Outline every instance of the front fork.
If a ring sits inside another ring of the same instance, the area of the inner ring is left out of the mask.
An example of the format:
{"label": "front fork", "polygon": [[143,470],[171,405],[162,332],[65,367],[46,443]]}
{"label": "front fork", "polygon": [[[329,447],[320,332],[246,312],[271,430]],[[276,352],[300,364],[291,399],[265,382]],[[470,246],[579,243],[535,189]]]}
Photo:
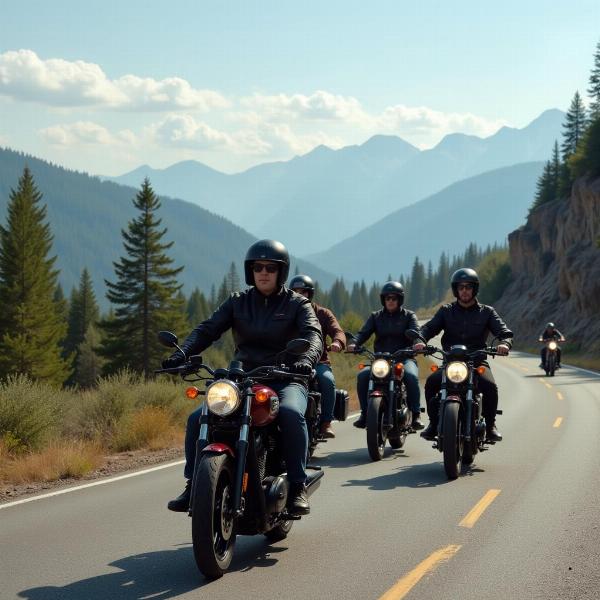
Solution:
{"label": "front fork", "polygon": [[[470,442],[472,435],[472,417],[473,409],[474,387],[473,379],[474,381],[473,369],[470,367],[467,385],[467,391],[465,397],[465,412],[466,410],[465,421],[466,421],[463,435],[465,442]],[[441,441],[443,437],[443,428],[444,410],[447,397],[447,392],[446,387],[447,381],[445,369],[442,373],[442,380],[438,412],[438,439]],[[438,445],[441,450],[441,443]]]}

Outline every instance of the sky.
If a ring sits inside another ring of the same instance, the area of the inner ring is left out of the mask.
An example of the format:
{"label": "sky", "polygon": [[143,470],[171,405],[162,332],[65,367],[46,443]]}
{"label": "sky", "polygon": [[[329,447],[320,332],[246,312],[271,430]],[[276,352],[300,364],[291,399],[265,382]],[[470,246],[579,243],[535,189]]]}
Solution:
{"label": "sky", "polygon": [[548,108],[567,109],[576,89],[584,98],[600,34],[600,1],[573,0],[569,3],[537,0],[475,1],[336,0],[218,1],[90,0],[66,1],[3,2],[0,20],[0,144],[76,170],[115,177],[144,164],[160,169],[182,160],[196,160],[229,174],[255,165],[305,154],[321,143],[333,148],[362,143],[375,134],[396,135],[422,149],[434,146],[447,134],[457,132],[487,137],[503,126],[524,127]]}

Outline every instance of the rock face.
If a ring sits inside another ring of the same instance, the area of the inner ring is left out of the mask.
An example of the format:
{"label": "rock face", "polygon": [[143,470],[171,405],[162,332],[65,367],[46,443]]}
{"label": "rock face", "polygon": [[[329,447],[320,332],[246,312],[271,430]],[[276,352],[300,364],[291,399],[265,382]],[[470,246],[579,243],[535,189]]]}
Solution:
{"label": "rock face", "polygon": [[526,224],[509,235],[509,249],[513,280],[495,306],[514,332],[517,345],[533,346],[547,321],[553,321],[567,339],[587,354],[600,350],[600,248],[595,244],[600,235],[600,179],[592,180],[583,178],[576,181],[570,198],[543,205],[529,216]]}

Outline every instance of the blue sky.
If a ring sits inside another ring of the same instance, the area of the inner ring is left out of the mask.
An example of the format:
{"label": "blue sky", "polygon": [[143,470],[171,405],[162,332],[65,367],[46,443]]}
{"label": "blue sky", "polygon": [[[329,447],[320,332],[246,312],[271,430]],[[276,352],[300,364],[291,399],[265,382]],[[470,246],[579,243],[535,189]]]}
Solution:
{"label": "blue sky", "polygon": [[503,125],[523,127],[547,108],[566,109],[576,88],[584,95],[600,30],[600,1],[548,2],[420,2],[290,1],[264,2],[104,1],[76,2],[21,2],[3,5],[0,23],[0,143],[80,170],[116,176],[145,162],[159,168],[184,159],[195,159],[230,173],[264,161],[289,159],[322,143],[335,147],[362,142],[377,133],[397,135],[422,148],[434,146],[445,134],[458,131],[487,137]]}

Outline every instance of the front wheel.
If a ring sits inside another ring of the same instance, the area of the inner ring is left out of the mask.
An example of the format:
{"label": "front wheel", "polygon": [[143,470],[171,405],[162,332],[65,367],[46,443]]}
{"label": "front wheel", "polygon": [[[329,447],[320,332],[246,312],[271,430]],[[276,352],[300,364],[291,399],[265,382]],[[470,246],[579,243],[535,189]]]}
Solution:
{"label": "front wheel", "polygon": [[194,478],[194,492],[192,502],[192,535],[194,556],[199,569],[207,578],[214,579],[221,577],[230,565],[232,559],[236,536],[231,504],[233,495],[233,470],[232,459],[226,454],[206,454],[198,461]]}
{"label": "front wheel", "polygon": [[449,479],[456,479],[459,475],[462,456],[463,442],[459,412],[459,404],[455,402],[447,402],[444,407],[443,420],[443,455],[445,471]]}
{"label": "front wheel", "polygon": [[378,461],[382,459],[384,455],[387,435],[384,431],[383,424],[385,411],[381,396],[370,396],[368,402],[366,431],[367,435],[367,446],[370,457],[373,461]]}

